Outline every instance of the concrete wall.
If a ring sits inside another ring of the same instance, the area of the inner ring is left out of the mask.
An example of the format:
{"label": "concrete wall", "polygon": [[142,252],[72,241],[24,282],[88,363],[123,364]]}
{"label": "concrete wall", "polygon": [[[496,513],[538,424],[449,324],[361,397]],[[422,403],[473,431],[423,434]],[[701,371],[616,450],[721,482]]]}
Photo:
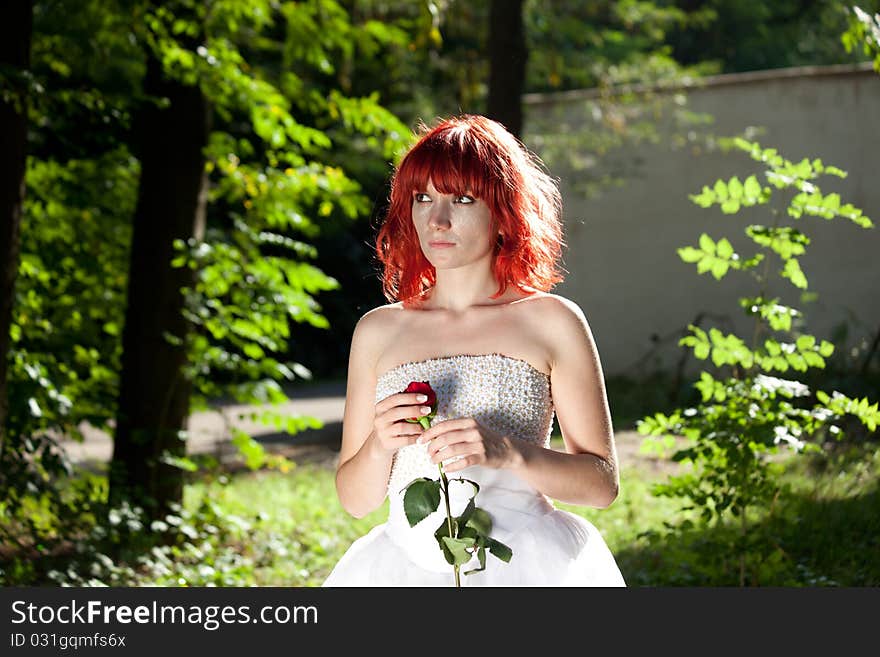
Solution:
{"label": "concrete wall", "polygon": [[[687,196],[720,178],[762,173],[761,167],[742,152],[721,153],[698,146],[698,140],[676,150],[666,143],[625,148],[612,157],[599,159],[590,173],[630,163],[626,183],[590,199],[581,188],[592,162],[588,155],[579,156],[579,129],[591,122],[597,111],[596,93],[587,92],[527,97],[524,141],[546,160],[551,173],[561,179],[568,247],[565,260],[568,278],[556,291],[577,301],[585,311],[597,342],[606,374],[641,376],[656,367],[668,367],[683,355],[676,343],[679,331],[703,311],[714,315],[703,324],[750,337],[754,323],[740,311],[737,298],[757,293],[754,281],[743,273],[731,273],[719,282],[679,259],[675,248],[695,243],[704,230],[716,240],[725,235],[739,252],[749,255],[757,249],[743,231],[748,223],[772,224],[766,205],[734,215],[723,215],[717,207],[705,210],[691,203]],[[835,191],[880,224],[880,76],[866,68],[849,66],[771,71],[711,78],[704,88],[687,90],[687,108],[715,116],[711,130],[718,135],[737,135],[749,126],[763,126],[767,132],[754,138],[766,147],[776,147],[787,159],[819,158],[850,173],[844,181],[827,175],[816,181],[824,193]],[[813,240],[800,262],[817,301],[803,304],[798,290],[776,276],[769,291],[806,313],[806,331],[829,340],[836,324],[849,323],[849,351],[874,335],[880,325],[880,228],[863,229],[846,220],[806,217],[793,224]],[[559,143],[564,144],[568,157],[559,157]],[[778,271],[780,261],[771,255],[771,266]],[[555,154],[548,144],[555,139]]]}

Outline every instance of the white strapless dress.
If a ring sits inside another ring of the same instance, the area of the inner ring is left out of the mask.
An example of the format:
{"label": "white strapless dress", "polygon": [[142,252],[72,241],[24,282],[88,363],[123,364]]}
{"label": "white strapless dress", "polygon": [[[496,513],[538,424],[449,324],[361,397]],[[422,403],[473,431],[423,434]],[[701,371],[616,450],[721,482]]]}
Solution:
{"label": "white strapless dress", "polygon": [[[620,570],[597,528],[581,517],[554,507],[548,498],[508,471],[473,466],[449,474],[452,514],[459,515],[473,492],[472,486],[453,482],[458,476],[475,481],[481,486],[474,503],[489,512],[493,522],[491,536],[511,548],[513,557],[505,563],[487,552],[485,570],[465,576],[463,572],[479,566],[475,557],[461,569],[461,586],[626,586]],[[548,447],[554,413],[548,376],[524,361],[499,354],[450,356],[406,363],[379,376],[375,401],[404,390],[411,381],[428,381],[437,393],[438,407],[434,423],[452,418],[472,417],[484,426],[502,434]],[[433,534],[446,515],[444,506],[411,528],[403,510],[403,490],[412,480],[422,477],[439,478],[438,467],[427,458],[427,445],[413,444],[396,452],[388,484],[389,519],[354,542],[324,581],[323,586],[454,586],[453,568],[445,560]]]}

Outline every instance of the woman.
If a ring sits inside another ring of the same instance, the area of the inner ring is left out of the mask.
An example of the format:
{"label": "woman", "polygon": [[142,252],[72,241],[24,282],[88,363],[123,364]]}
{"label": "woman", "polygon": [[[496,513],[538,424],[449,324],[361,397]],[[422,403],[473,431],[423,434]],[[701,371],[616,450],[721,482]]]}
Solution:
{"label": "woman", "polygon": [[[386,295],[392,303],[365,313],[355,328],[351,346],[342,442],[336,479],[339,501],[352,516],[361,517],[381,506],[389,495],[389,519],[352,544],[323,586],[452,586],[452,567],[445,561],[433,533],[446,516],[444,506],[411,528],[403,511],[403,489],[418,477],[438,478],[438,462],[450,478],[462,476],[481,485],[474,502],[492,516],[492,536],[513,550],[509,563],[489,556],[483,570],[461,578],[461,585],[618,586],[625,583],[599,532],[583,518],[554,508],[549,499],[604,509],[618,496],[619,478],[611,420],[598,353],[588,325],[579,306],[547,291],[562,278],[559,267],[562,243],[560,194],[535,157],[497,122],[471,115],[448,119],[425,132],[402,160],[393,179],[389,211],[376,241]],[[429,381],[440,402],[429,429],[405,420],[431,413],[424,395],[403,392],[411,381]],[[566,451],[552,450],[549,443],[554,409]],[[471,496],[472,488],[449,486],[455,505]]]}

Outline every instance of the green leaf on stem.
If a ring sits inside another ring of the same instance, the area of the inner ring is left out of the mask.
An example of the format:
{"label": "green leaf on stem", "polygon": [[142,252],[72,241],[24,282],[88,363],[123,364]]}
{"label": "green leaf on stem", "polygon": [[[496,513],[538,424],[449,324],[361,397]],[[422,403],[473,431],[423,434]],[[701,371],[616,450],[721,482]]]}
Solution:
{"label": "green leaf on stem", "polygon": [[404,497],[404,511],[410,526],[414,526],[438,509],[440,501],[440,482],[429,478],[418,478],[406,486]]}
{"label": "green leaf on stem", "polygon": [[446,537],[453,537],[457,535],[457,528],[455,518],[452,522],[452,533],[450,533],[450,528],[448,518],[445,517],[434,533],[435,538],[442,544],[441,538]]}
{"label": "green leaf on stem", "polygon": [[471,498],[463,512],[457,518],[458,526],[463,527],[466,525],[476,509],[473,497]]}
{"label": "green leaf on stem", "polygon": [[716,245],[712,238],[705,233],[702,233],[699,239],[699,244],[702,250],[710,255],[715,255],[716,250],[715,249]]}
{"label": "green leaf on stem", "polygon": [[466,483],[470,483],[474,489],[474,496],[479,492],[480,488],[479,484],[477,482],[461,477],[455,479],[460,482]]}
{"label": "green leaf on stem", "polygon": [[677,250],[680,257],[684,262],[692,263],[697,262],[703,258],[703,252],[700,250],[690,246],[684,247]]}
{"label": "green leaf on stem", "polygon": [[474,528],[478,533],[487,536],[490,534],[492,527],[492,521],[490,515],[483,508],[475,507],[473,514],[468,520],[467,525]]}
{"label": "green leaf on stem", "polygon": [[477,556],[480,566],[476,568],[470,570],[464,571],[464,574],[467,575],[485,570],[486,564],[486,549],[484,546],[480,546],[477,551]]}
{"label": "green leaf on stem", "polygon": [[799,263],[794,257],[786,261],[784,269],[780,272],[783,277],[787,278],[797,287],[803,289],[807,289],[808,285],[807,280],[800,267]]}
{"label": "green leaf on stem", "polygon": [[441,547],[448,563],[459,566],[464,564],[471,560],[473,554],[467,549],[473,547],[475,543],[474,538],[454,538],[444,535],[441,539]]}
{"label": "green leaf on stem", "polygon": [[486,546],[495,557],[505,562],[509,562],[512,557],[512,550],[506,545],[494,539],[489,538],[487,541]]}

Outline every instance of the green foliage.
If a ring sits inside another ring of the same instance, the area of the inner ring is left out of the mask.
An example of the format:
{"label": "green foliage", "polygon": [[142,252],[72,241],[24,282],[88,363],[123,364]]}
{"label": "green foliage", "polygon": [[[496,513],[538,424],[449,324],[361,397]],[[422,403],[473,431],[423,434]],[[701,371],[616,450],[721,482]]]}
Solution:
{"label": "green foliage", "polygon": [[663,3],[628,0],[621,2],[574,2],[570,0],[532,0],[526,4],[524,15],[530,46],[527,86],[529,91],[540,92],[568,89],[602,87],[610,84],[628,84],[642,82],[655,77],[663,78],[677,68],[667,46],[669,32],[675,28],[686,29],[703,21],[703,11],[689,13],[678,7]]}
{"label": "green foliage", "polygon": [[[779,491],[770,504],[752,509],[749,532],[744,536],[736,519],[709,527],[690,511],[673,507],[673,498],[652,498],[647,490],[652,481],[642,473],[630,470],[623,473],[627,483],[619,500],[594,521],[610,528],[606,537],[630,586],[735,586],[743,581],[750,586],[873,586],[880,581],[875,540],[880,526],[878,476],[880,472],[880,450],[874,442],[860,444],[836,444],[827,450],[778,456],[781,469]],[[632,508],[616,509],[620,501]]]}
{"label": "green foliage", "polygon": [[[0,583],[6,585],[95,586],[311,586],[320,584],[346,547],[382,519],[382,509],[359,520],[352,519],[336,501],[332,469],[303,465],[295,477],[267,471],[195,478],[185,486],[184,504],[175,508],[165,517],[149,524],[140,510],[128,506],[106,509],[106,478],[90,475],[86,479],[94,486],[89,521],[72,526],[69,517],[45,515],[43,521],[52,533],[65,537],[64,543],[55,550],[36,552],[39,547],[16,546],[16,551],[0,550]],[[81,504],[88,496],[80,493],[76,498]]]}
{"label": "green foliage", "polygon": [[[365,138],[374,154],[388,156],[399,148],[409,131],[378,103],[378,96],[349,98],[332,88],[324,95],[306,90],[297,76],[316,69],[321,75],[334,72],[329,62],[352,49],[352,40],[364,47],[387,35],[353,24],[337,2],[323,1],[284,4],[278,11],[269,3],[255,3],[256,12],[244,16],[235,3],[217,3],[207,20],[206,39],[194,49],[174,36],[184,30],[179,18],[160,7],[147,16],[146,41],[162,59],[167,74],[199,83],[224,122],[212,136],[208,151],[213,203],[224,210],[222,219],[209,227],[204,239],[176,244],[175,266],[189,266],[197,272],[196,288],[186,290],[186,316],[194,330],[189,334],[190,374],[199,393],[194,404],[204,408],[209,397],[229,394],[242,403],[283,403],[288,399],[277,382],[311,377],[307,367],[284,359],[292,339],[290,322],[326,329],[329,325],[315,296],[338,287],[338,282],[307,261],[316,258],[316,250],[297,237],[315,238],[323,220],[335,214],[352,221],[370,210],[360,185],[332,163],[335,144],[323,127],[337,124],[342,143],[346,134]],[[233,438],[249,465],[290,465],[266,456],[258,442],[239,432]],[[282,44],[267,36],[255,40],[256,33],[281,27],[287,32]],[[284,73],[279,78],[271,62],[283,51]],[[246,44],[260,65],[249,64],[240,51]],[[301,426],[291,417],[281,421],[288,432]],[[248,17],[255,23],[231,32],[229,25],[240,26]],[[307,426],[320,425],[311,418]]]}
{"label": "green foliage", "polygon": [[[738,519],[741,531],[735,546],[740,559],[740,584],[746,583],[747,557],[768,548],[762,537],[747,531],[754,508],[766,507],[780,492],[781,467],[777,457],[781,445],[799,452],[815,450],[830,437],[841,439],[843,417],[850,414],[873,433],[880,419],[877,402],[811,389],[800,381],[773,377],[769,373],[822,368],[835,349],[832,343],[792,328],[792,319],[801,313],[767,298],[770,259],[778,258],[783,265],[777,274],[799,289],[807,289],[807,280],[796,257],[802,255],[810,240],[799,229],[778,225],[785,215],[797,221],[808,215],[830,220],[842,217],[865,229],[873,223],[851,204],[842,204],[838,194],[823,195],[815,181],[822,173],[844,177],[842,170],[824,165],[820,160],[791,162],[772,150],[737,138],[730,143],[764,166],[769,186],[761,186],[756,175],[749,175],[744,184],[736,177],[704,187],[691,201],[704,208],[719,206],[723,213],[734,214],[751,205],[767,205],[774,219],[772,227],[749,225],[744,232],[760,250],[746,258],[736,252],[727,238],[716,241],[703,233],[698,245],[679,249],[681,260],[696,264],[698,273],[709,271],[719,280],[730,270],[750,274],[759,288],[757,295],[741,298],[738,304],[755,323],[750,340],[693,325],[678,344],[691,349],[698,360],[710,359],[717,369],[728,368],[720,377],[703,371],[695,386],[702,399],[692,407],[647,416],[638,423],[638,432],[650,436],[682,436],[688,444],[676,450],[672,458],[692,468],[655,487],[656,495],[686,498],[705,524],[719,525],[730,515]],[[790,194],[783,214],[770,203],[784,191]],[[663,448],[666,442],[648,439],[645,444]]]}
{"label": "green foliage", "polygon": [[108,431],[108,423],[115,415],[130,229],[139,167],[121,138],[129,128],[129,110],[144,63],[126,32],[123,7],[117,2],[86,1],[74,12],[57,12],[51,3],[35,2],[29,97],[29,136],[20,261],[12,310],[7,435],[0,458],[0,541],[21,539],[46,548],[46,525],[38,520],[41,513],[70,513],[75,506],[63,492],[63,483],[71,468],[57,442],[63,437],[81,438],[83,422]]}
{"label": "green foliage", "polygon": [[[703,62],[715,64],[720,72],[752,71],[795,66],[813,66],[857,61],[857,57],[847,54],[841,46],[839,36],[846,28],[848,11],[845,3],[835,0],[815,0],[807,3],[796,0],[777,0],[770,2],[755,0],[700,0],[700,2],[673,2],[687,11],[688,21],[684,26],[673,26],[668,39],[676,59],[684,64]],[[866,6],[878,7],[876,0],[867,0]]]}
{"label": "green foliage", "polygon": [[793,343],[781,343],[769,338],[759,347],[751,348],[741,339],[735,335],[725,335],[718,329],[712,327],[708,333],[699,327],[692,325],[687,326],[692,334],[681,339],[679,344],[693,348],[695,357],[704,360],[710,357],[716,368],[724,365],[739,366],[747,370],[756,366],[766,371],[786,371],[790,368],[800,371],[805,371],[810,367],[824,368],[825,364],[824,357],[830,356],[834,349],[833,343],[823,340],[817,344],[814,337],[809,335],[802,335]]}
{"label": "green foliage", "polygon": [[840,37],[847,52],[860,51],[872,59],[874,70],[880,73],[880,12],[872,16],[861,8],[853,5],[848,28]]}
{"label": "green foliage", "polygon": [[93,160],[43,161],[30,157],[26,174],[27,190],[22,224],[21,253],[10,331],[9,408],[7,435],[0,458],[0,520],[0,541],[14,525],[13,517],[26,524],[37,542],[43,536],[41,523],[29,519],[29,497],[45,508],[55,507],[55,513],[69,506],[57,485],[70,473],[70,466],[57,441],[64,436],[82,439],[82,423],[107,430],[115,412],[121,346],[120,339],[124,305],[128,245],[131,239],[128,215],[132,210],[138,167],[123,148]]}
{"label": "green foliage", "polygon": [[[62,437],[80,438],[83,420],[111,434],[117,396],[132,217],[137,194],[138,145],[130,118],[143,103],[164,104],[166,99],[145,97],[142,90],[147,54],[157,58],[167,76],[201,87],[216,115],[207,153],[210,197],[204,238],[176,243],[174,266],[194,268],[197,283],[185,291],[189,334],[164,336],[170,341],[186,341],[190,359],[185,373],[194,382],[193,410],[206,407],[210,398],[229,395],[240,401],[278,405],[288,399],[281,385],[311,376],[308,367],[291,359],[296,323],[325,330],[329,324],[316,298],[339,285],[316,264],[314,241],[331,221],[349,224],[370,212],[370,202],[360,183],[345,173],[347,163],[371,161],[382,167],[412,135],[381,103],[374,89],[357,96],[345,93],[324,66],[344,53],[352,59],[404,38],[402,29],[354,22],[335,0],[277,4],[268,0],[177,0],[165,3],[87,0],[73,15],[46,1],[35,3],[31,124],[33,128],[19,274],[12,323],[9,436],[0,455],[4,504],[0,509],[3,530],[28,522],[27,496],[63,506],[59,491],[70,468],[56,442]],[[285,459],[267,454],[251,436],[238,432],[232,437],[249,467],[291,467]],[[252,418],[292,433],[321,423],[269,410]],[[306,22],[322,38],[299,40]],[[45,538],[35,519],[30,530],[37,542]],[[192,469],[192,460],[173,459],[178,468]]]}

